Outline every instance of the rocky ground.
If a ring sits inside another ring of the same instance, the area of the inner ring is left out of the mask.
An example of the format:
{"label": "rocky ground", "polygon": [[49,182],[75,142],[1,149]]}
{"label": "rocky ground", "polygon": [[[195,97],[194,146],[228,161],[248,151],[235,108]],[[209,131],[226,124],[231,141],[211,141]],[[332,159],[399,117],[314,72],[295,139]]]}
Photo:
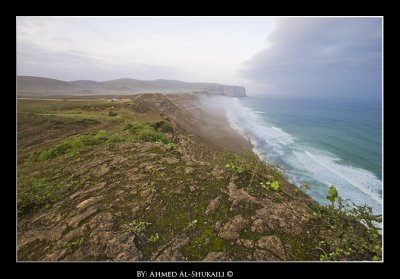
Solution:
{"label": "rocky ground", "polygon": [[[120,103],[100,103],[94,101],[74,102],[25,100],[19,102],[18,143],[18,187],[39,196],[34,206],[29,204],[18,212],[18,260],[42,261],[246,261],[318,260],[317,239],[312,229],[315,224],[315,218],[310,210],[315,203],[303,193],[296,193],[294,186],[287,182],[278,170],[259,161],[248,149],[247,141],[232,132],[227,136],[232,139],[224,146],[215,136],[207,138],[207,133],[196,133],[196,125],[208,125],[207,118],[201,119],[192,112],[194,103],[174,95],[168,97],[157,94],[135,96]],[[106,140],[74,154],[57,154],[50,158],[33,160],[32,154],[46,150],[67,138],[76,135],[95,133],[104,129],[109,135],[118,137],[116,141]],[[127,122],[143,121],[150,124],[168,122],[173,129],[162,132],[172,142],[168,144],[157,141],[135,140],[124,128]],[[266,180],[278,180],[282,188],[277,191],[260,187],[259,183]],[[51,196],[53,192],[42,193],[34,187],[59,187],[64,184],[60,195]],[[244,168],[243,172],[232,172],[224,166],[230,162]],[[119,116],[108,116],[109,109],[115,111]]]}

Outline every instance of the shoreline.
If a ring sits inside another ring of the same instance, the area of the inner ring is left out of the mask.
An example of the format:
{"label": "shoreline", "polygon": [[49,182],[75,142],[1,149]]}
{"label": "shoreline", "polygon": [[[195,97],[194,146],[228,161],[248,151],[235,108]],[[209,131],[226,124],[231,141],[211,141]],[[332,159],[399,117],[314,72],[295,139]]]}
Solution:
{"label": "shoreline", "polygon": [[[201,96],[185,95],[167,97],[161,94],[144,94],[114,108],[120,117],[105,117],[107,110],[104,101],[91,103],[102,109],[96,110],[78,103],[38,102],[23,100],[19,104],[18,132],[20,137],[18,150],[28,145],[33,147],[28,153],[42,155],[59,146],[73,133],[73,139],[91,138],[106,135],[107,141],[101,141],[77,154],[68,153],[33,161],[29,164],[19,164],[18,191],[19,196],[18,237],[18,260],[63,261],[95,260],[169,261],[319,261],[321,254],[315,248],[319,240],[331,240],[323,234],[329,227],[330,214],[322,215],[316,219],[310,210],[318,203],[291,183],[276,169],[256,156],[246,138],[230,126],[220,103]],[[169,130],[159,130],[156,134],[169,142],[160,143],[153,138],[135,138],[146,130],[168,123]],[[359,253],[352,256],[351,260],[369,260],[373,255],[379,257],[380,253],[373,245],[380,245],[379,239],[368,246],[372,254]],[[61,196],[52,196],[39,204],[36,197],[47,197],[49,187],[67,191]],[[56,110],[56,117],[45,114],[39,118],[26,116],[28,112],[34,113]],[[87,117],[100,120],[88,126],[78,121],[84,112]],[[259,187],[267,181],[279,181],[279,189]],[[143,123],[132,133],[127,130],[127,122]],[[138,224],[150,224],[141,235],[133,231]],[[43,181],[42,186],[32,189],[30,181]],[[71,183],[68,177],[74,177],[74,188],[65,190]],[[332,241],[341,240],[341,235],[336,233]],[[361,234],[354,236],[357,241],[365,228],[360,224]],[[347,224],[348,217],[344,216],[340,224]],[[67,114],[75,121],[63,118]],[[118,139],[109,145],[108,139]],[[76,133],[76,126],[83,128]],[[238,171],[241,166],[246,172]],[[233,168],[226,166],[232,162]],[[348,229],[345,233],[354,233]]]}
{"label": "shoreline", "polygon": [[[376,197],[375,192],[371,192],[368,187],[366,189],[362,181],[358,184],[354,184],[345,177],[338,174],[338,178],[346,181],[338,181],[320,180],[320,177],[310,170],[306,166],[297,173],[293,175],[292,171],[297,169],[288,162],[282,166],[278,163],[274,163],[273,157],[271,161],[268,160],[263,145],[259,145],[259,140],[264,140],[268,143],[271,138],[273,143],[274,138],[267,135],[264,137],[261,136],[270,131],[262,131],[263,127],[259,124],[253,127],[252,122],[253,118],[240,115],[237,117],[235,113],[240,110],[234,106],[227,110],[227,118],[232,128],[239,132],[243,136],[248,138],[252,145],[252,151],[263,161],[267,164],[276,166],[282,170],[287,180],[294,185],[299,185],[304,182],[315,187],[308,192],[316,201],[322,204],[326,203],[324,191],[328,191],[326,187],[334,183],[344,198],[350,199],[358,204],[362,204],[363,198],[359,198],[355,193],[359,193],[369,201],[367,204],[372,207],[377,214],[382,214],[382,198]],[[354,169],[360,172],[366,172],[375,178],[380,179],[370,170],[358,167],[354,167],[350,165],[344,165],[343,168],[350,169]],[[314,149],[305,149],[304,153],[309,156],[314,155]],[[334,158],[338,158],[333,155],[326,156],[327,160]],[[328,172],[332,169],[328,168],[320,173]],[[324,167],[326,167],[317,160],[316,165],[320,164]],[[250,122],[247,122],[243,119],[250,119]],[[334,169],[335,173],[336,176],[338,169]],[[347,181],[351,184],[348,187]],[[235,104],[235,100],[231,103]],[[310,151],[312,155],[308,155]],[[333,179],[337,179],[334,175]],[[263,132],[258,132],[260,130]],[[289,151],[291,151],[289,146]]]}
{"label": "shoreline", "polygon": [[[193,125],[189,127],[189,131],[194,133],[201,137],[202,141],[206,143],[209,148],[211,148],[210,143],[219,147],[220,150],[228,150],[238,154],[242,154],[250,152],[256,156],[260,161],[267,165],[272,166],[280,170],[283,174],[284,180],[280,182],[282,189],[288,194],[294,197],[298,188],[287,176],[280,166],[272,164],[264,159],[255,147],[255,143],[238,127],[230,120],[226,110],[226,97],[185,94],[178,94],[174,95],[168,95],[167,98],[173,103],[193,118],[204,125]],[[297,198],[320,204],[319,202],[303,191],[301,196]],[[176,117],[171,117],[180,127],[186,124]],[[205,131],[204,126],[210,126]],[[212,133],[204,133],[207,131],[212,131]],[[171,116],[167,114],[168,118]],[[221,105],[223,106],[221,111]]]}

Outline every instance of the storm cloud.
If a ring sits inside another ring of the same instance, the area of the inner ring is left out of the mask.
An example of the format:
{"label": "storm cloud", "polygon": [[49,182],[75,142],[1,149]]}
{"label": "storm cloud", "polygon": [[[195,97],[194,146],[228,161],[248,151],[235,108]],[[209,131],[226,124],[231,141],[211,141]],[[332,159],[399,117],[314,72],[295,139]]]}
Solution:
{"label": "storm cloud", "polygon": [[382,69],[381,65],[382,53],[382,18],[281,18],[277,20],[276,30],[267,36],[267,47],[255,55],[249,60],[244,63],[241,72],[243,76],[259,86],[261,94],[282,95],[315,95],[377,98],[381,97]]}

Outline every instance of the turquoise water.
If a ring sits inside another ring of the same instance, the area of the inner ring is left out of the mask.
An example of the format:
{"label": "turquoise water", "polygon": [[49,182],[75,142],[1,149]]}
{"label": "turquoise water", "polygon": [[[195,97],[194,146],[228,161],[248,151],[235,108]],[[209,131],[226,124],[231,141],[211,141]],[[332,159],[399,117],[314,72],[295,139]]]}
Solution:
{"label": "turquoise water", "polygon": [[377,214],[382,212],[382,121],[381,100],[371,100],[328,98],[303,98],[265,97],[247,97],[229,99],[226,104],[227,115],[233,126],[252,140],[255,150],[264,160],[277,165],[284,169],[286,174],[291,181],[297,184],[305,182],[313,187],[307,192],[320,203],[325,203],[328,186],[334,184],[342,197],[346,198],[357,204],[369,204]]}

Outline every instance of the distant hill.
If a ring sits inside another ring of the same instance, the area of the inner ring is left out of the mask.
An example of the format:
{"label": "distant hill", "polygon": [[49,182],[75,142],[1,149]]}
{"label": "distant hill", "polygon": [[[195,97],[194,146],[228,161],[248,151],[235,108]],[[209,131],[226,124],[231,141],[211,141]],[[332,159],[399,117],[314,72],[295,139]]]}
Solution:
{"label": "distant hill", "polygon": [[38,77],[30,76],[19,76],[17,80],[17,87],[18,91],[47,92],[68,92],[81,90],[80,88],[72,83],[54,79]]}
{"label": "distant hill", "polygon": [[173,80],[139,80],[126,78],[100,82],[88,80],[79,80],[68,82],[54,79],[30,76],[17,76],[17,91],[19,95],[77,95],[114,94],[119,95],[141,93],[152,93],[157,92],[161,93],[198,92],[206,91],[211,94],[218,95],[232,96],[239,97],[246,96],[245,87],[225,85],[212,83],[192,83]]}

